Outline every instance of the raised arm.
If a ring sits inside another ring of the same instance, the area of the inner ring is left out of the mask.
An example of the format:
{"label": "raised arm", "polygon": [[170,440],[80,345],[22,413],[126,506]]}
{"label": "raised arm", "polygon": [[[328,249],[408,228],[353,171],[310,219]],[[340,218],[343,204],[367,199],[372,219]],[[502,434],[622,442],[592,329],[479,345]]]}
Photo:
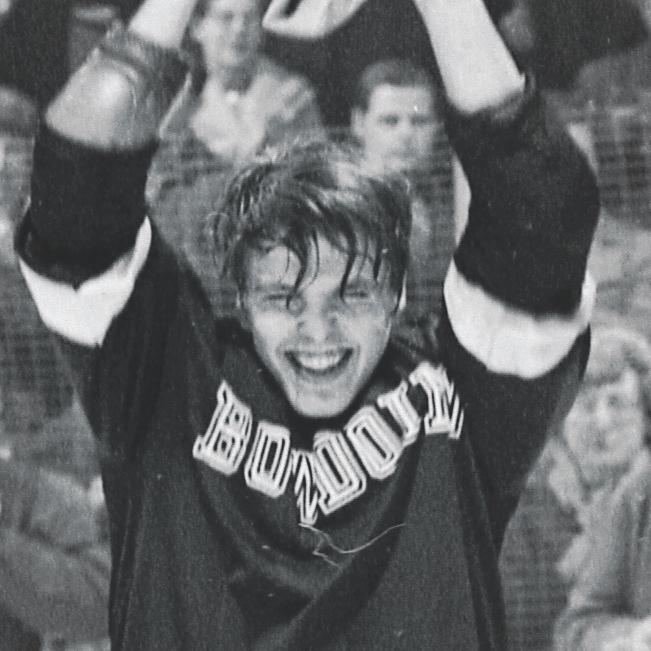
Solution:
{"label": "raised arm", "polygon": [[439,351],[461,395],[470,396],[466,414],[470,432],[482,432],[470,441],[487,500],[488,516],[494,528],[494,542],[498,545],[505,525],[515,505],[524,476],[539,453],[551,425],[571,406],[587,356],[588,338],[586,332],[593,293],[586,279],[587,257],[599,212],[599,198],[593,173],[563,127],[548,112],[535,87],[535,80],[524,81],[481,0],[415,0],[427,27],[447,94],[446,130],[467,176],[471,192],[468,222],[444,284],[445,312],[438,331]]}
{"label": "raised arm", "polygon": [[455,257],[456,265],[465,278],[514,308],[539,315],[572,315],[580,306],[587,257],[599,209],[598,194],[594,177],[582,155],[560,125],[548,114],[531,81],[528,87],[481,0],[414,0],[426,24],[449,102],[448,132],[469,180],[472,197],[468,227]]}
{"label": "raised arm", "polygon": [[46,113],[46,121],[53,130],[71,139],[99,147],[129,149],[140,146],[155,137],[160,122],[178,88],[180,69],[176,55],[197,0],[146,0],[130,22],[127,32],[104,44],[72,77]]}
{"label": "raised arm", "polygon": [[[132,292],[135,280],[148,257],[152,235],[146,212],[144,189],[160,123],[187,74],[177,51],[196,0],[145,0],[127,29],[117,24],[72,77],[47,111],[45,124],[38,134],[34,154],[30,207],[15,237],[22,269],[45,325],[74,342],[92,346],[101,343],[114,317],[121,311]],[[104,276],[104,285],[78,292],[87,281]]]}
{"label": "raised arm", "polygon": [[524,79],[492,21],[483,0],[414,0],[427,28],[449,101],[460,112],[470,114],[499,105],[524,88]]}

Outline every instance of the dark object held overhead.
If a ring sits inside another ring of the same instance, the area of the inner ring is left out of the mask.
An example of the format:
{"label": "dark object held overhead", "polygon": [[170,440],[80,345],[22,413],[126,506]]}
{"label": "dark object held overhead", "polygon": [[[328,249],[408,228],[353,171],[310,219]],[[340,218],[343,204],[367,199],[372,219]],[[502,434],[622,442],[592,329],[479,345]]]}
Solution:
{"label": "dark object held overhead", "polygon": [[536,37],[536,45],[526,61],[533,71],[541,88],[567,90],[571,87],[582,67],[590,61],[614,54],[625,52],[644,42],[648,36],[645,21],[638,6],[631,0],[527,0]]}

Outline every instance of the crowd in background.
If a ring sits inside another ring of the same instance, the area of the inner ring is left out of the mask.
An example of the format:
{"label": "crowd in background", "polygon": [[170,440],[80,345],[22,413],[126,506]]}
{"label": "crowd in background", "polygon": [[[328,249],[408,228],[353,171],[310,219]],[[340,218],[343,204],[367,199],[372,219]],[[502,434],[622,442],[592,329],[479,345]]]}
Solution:
{"label": "crowd in background", "polygon": [[[350,25],[317,45],[265,38],[261,24],[265,0],[207,0],[201,2],[188,32],[186,49],[192,75],[161,130],[161,147],[152,166],[147,192],[152,214],[162,232],[193,264],[219,313],[237,312],[233,290],[220,281],[207,217],[217,209],[225,178],[258,152],[299,137],[332,137],[347,146],[362,146],[369,167],[388,167],[409,177],[413,198],[412,258],[408,277],[406,322],[435,321],[442,304],[440,287],[462,226],[468,195],[443,131],[443,105],[431,52],[409,3],[370,1]],[[0,651],[99,649],[105,644],[110,558],[108,531],[95,444],[52,335],[41,324],[17,272],[11,244],[11,228],[26,205],[31,141],[41,109],[112,18],[129,16],[138,3],[124,0],[107,11],[73,11],[70,2],[36,3],[31,0],[0,0],[0,85],[0,302]],[[502,564],[512,649],[651,649],[651,533],[648,529],[651,488],[648,418],[651,405],[651,264],[651,161],[641,161],[649,167],[642,188],[650,200],[632,211],[613,201],[605,208],[590,265],[598,281],[597,320],[586,382],[562,429],[553,432],[530,477],[504,543]],[[491,11],[521,63],[532,69],[604,182],[613,159],[594,127],[594,116],[634,105],[642,127],[651,122],[651,59],[645,28],[651,5],[581,0],[564,4],[568,24],[550,28],[552,12],[563,3],[490,2]],[[368,21],[396,28],[365,46],[355,34]],[[636,142],[624,148],[620,165],[630,168]],[[621,302],[626,291],[636,300]]]}

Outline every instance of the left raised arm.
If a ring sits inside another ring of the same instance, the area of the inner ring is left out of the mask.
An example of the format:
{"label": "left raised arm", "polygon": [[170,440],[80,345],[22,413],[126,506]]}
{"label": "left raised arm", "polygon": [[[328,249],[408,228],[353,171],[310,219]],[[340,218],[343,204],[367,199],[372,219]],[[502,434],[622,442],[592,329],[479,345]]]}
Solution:
{"label": "left raised arm", "polygon": [[594,175],[571,139],[547,111],[533,83],[526,84],[481,0],[415,0],[426,24],[448,97],[446,129],[462,164],[472,192],[468,222],[444,285],[445,310],[438,333],[440,354],[461,395],[467,399],[466,421],[495,536],[498,541],[517,500],[525,475],[541,449],[549,428],[569,410],[582,375],[589,343],[586,333],[593,293],[586,279],[587,258],[600,207]]}
{"label": "left raised arm", "polygon": [[510,97],[524,89],[524,79],[496,28],[482,0],[414,0],[427,28],[448,98],[453,107],[465,114],[472,114],[485,109],[499,106]]}

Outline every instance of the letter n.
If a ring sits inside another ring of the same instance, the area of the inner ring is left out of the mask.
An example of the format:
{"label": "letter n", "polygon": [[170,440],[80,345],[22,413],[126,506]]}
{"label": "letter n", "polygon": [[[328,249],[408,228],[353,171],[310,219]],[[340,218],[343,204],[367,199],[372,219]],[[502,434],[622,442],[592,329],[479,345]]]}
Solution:
{"label": "letter n", "polygon": [[421,387],[427,397],[428,411],[422,420],[425,435],[440,434],[447,434],[450,430],[450,419],[448,410],[447,387],[447,378],[439,368],[435,368],[427,362],[422,362],[411,374],[409,378],[412,385]]}
{"label": "letter n", "polygon": [[319,491],[314,469],[315,460],[314,453],[302,450],[293,449],[292,452],[292,474],[295,480],[294,487],[294,492],[297,497],[297,505],[299,512],[301,524],[310,525],[314,525],[318,517],[318,511]]}

